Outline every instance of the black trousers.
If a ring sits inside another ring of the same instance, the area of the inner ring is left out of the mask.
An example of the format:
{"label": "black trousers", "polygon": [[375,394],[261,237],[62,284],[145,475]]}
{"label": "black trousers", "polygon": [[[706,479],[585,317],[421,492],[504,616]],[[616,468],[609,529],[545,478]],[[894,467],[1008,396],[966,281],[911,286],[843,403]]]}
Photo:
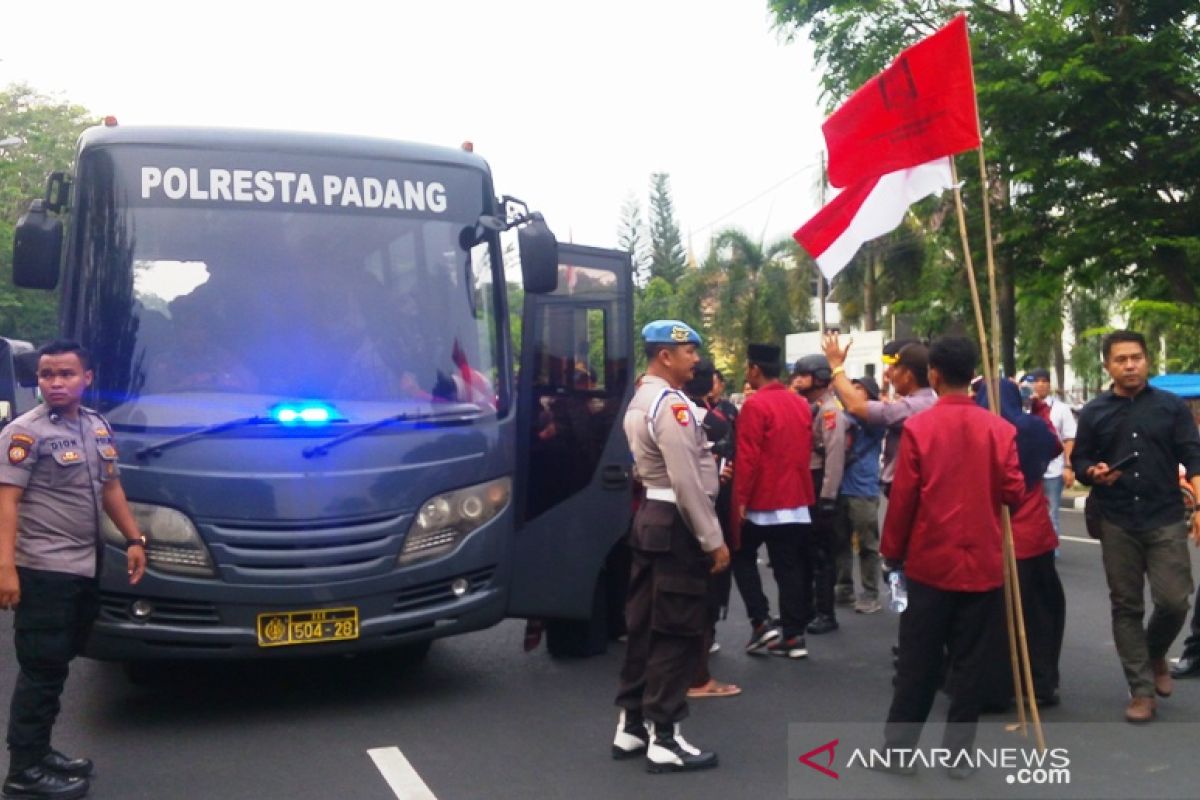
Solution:
{"label": "black trousers", "polygon": [[697,672],[708,618],[708,580],[711,563],[673,504],[647,500],[639,509],[631,538],[632,562],[626,612],[628,637],[625,660],[620,676],[616,706],[639,713],[653,723],[675,723],[688,716],[686,694]]}
{"label": "black trousers", "polygon": [[809,558],[812,566],[813,604],[817,615],[835,618],[836,556],[836,547],[837,537],[835,513],[822,513],[815,504],[810,510],[812,515],[811,533],[809,537]]}
{"label": "black trousers", "polygon": [[788,524],[761,526],[748,521],[743,524],[743,536],[751,536],[766,544],[771,567],[778,588],[780,620],[784,638],[804,634],[805,628],[813,618],[811,589],[812,583],[812,568],[809,554],[811,526],[802,524]]}
{"label": "black trousers", "polygon": [[893,697],[885,728],[886,746],[890,748],[911,748],[916,746],[942,679],[946,650],[954,667],[954,685],[943,746],[953,749],[972,748],[984,689],[993,672],[986,668],[1004,646],[1003,607],[1003,588],[982,592],[958,592],[946,591],[909,579],[908,583],[908,605],[900,620],[899,647]]}
{"label": "black trousers", "polygon": [[[1017,562],[1018,579],[1035,697],[1046,698],[1059,688],[1059,663],[1065,628],[1066,606],[1065,594],[1055,566],[1054,551]],[[1005,706],[1013,699],[1014,691],[1010,651],[1006,648],[996,654],[993,661],[994,671],[985,688],[987,705]],[[1007,645],[1007,632],[1001,641]]]}
{"label": "black trousers", "polygon": [[1194,658],[1200,657],[1200,588],[1198,588],[1195,599],[1193,603],[1193,613],[1188,636],[1184,639],[1183,650],[1181,657]]}
{"label": "black trousers", "polygon": [[711,646],[715,640],[716,626],[728,604],[732,581],[729,569],[708,576],[707,613],[706,627],[700,642],[699,662],[691,686],[698,687],[706,684],[713,678],[708,667]]}
{"label": "black trousers", "polygon": [[14,640],[16,656],[20,669],[12,696],[7,737],[10,754],[10,775],[40,762],[51,749],[51,731],[60,710],[60,699],[68,674],[70,661],[81,652],[99,609],[96,579],[18,567],[21,595],[14,617]]}
{"label": "black trousers", "polygon": [[770,620],[769,602],[764,592],[762,582],[757,563],[758,554],[763,542],[760,528],[749,523],[742,523],[740,547],[732,553],[730,572],[746,607],[748,616],[754,625]]}

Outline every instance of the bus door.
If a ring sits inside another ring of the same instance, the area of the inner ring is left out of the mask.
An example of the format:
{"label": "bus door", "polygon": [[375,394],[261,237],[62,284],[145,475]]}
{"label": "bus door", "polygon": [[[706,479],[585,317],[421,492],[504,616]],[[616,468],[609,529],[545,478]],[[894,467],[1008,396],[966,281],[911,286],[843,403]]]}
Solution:
{"label": "bus door", "polygon": [[518,464],[516,478],[518,527],[515,533],[514,569],[509,606],[509,616],[591,619],[606,556],[627,529],[631,513],[631,457],[621,421],[632,390],[632,268],[628,253],[560,243],[558,287],[552,294],[526,295],[521,323],[521,359],[518,383]]}

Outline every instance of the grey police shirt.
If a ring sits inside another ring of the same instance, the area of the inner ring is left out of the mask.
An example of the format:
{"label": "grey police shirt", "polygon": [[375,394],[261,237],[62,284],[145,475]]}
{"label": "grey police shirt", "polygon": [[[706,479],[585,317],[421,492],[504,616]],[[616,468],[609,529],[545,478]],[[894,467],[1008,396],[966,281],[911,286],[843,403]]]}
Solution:
{"label": "grey police shirt", "polygon": [[646,375],[628,406],[623,424],[640,478],[647,488],[671,488],[676,496],[676,505],[685,523],[706,553],[718,550],[724,542],[713,501],[720,487],[715,460],[706,447],[707,440],[686,396],[657,376]]}
{"label": "grey police shirt", "polygon": [[109,423],[97,412],[81,407],[77,421],[66,420],[42,405],[11,422],[0,434],[3,455],[0,459],[0,483],[22,487],[24,491],[20,503],[15,559],[18,566],[90,577],[95,576],[97,547],[104,484],[118,477],[117,452]]}

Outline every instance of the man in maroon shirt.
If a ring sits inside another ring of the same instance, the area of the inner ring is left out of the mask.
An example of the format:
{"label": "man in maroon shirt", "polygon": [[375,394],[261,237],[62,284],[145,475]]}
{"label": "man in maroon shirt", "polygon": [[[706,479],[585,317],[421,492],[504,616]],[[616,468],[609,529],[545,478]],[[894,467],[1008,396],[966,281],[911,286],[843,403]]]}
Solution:
{"label": "man in maroon shirt", "polygon": [[750,344],[746,378],[755,390],[740,411],[736,433],[737,465],[734,478],[734,503],[743,521],[740,556],[744,563],[752,557],[760,542],[765,542],[779,592],[781,636],[772,630],[760,635],[757,624],[748,652],[762,652],[762,648],[753,646],[761,640],[767,653],[798,659],[807,656],[804,632],[812,617],[812,565],[808,554],[811,525],[810,507],[816,500],[809,466],[812,447],[812,414],[808,403],[781,383],[781,350],[774,345]]}
{"label": "man in maroon shirt", "polygon": [[[968,339],[947,336],[930,346],[929,379],[940,400],[930,409],[905,421],[880,548],[888,570],[902,567],[908,582],[908,607],[901,617],[895,687],[885,731],[886,746],[891,749],[915,748],[939,685],[946,651],[955,668],[955,684],[943,746],[956,751],[973,747],[986,662],[1004,649],[1001,502],[1015,508],[1025,496],[1025,484],[1019,464],[1013,425],[977,406],[968,393],[978,354]],[[965,777],[972,770],[954,766],[950,777]]]}

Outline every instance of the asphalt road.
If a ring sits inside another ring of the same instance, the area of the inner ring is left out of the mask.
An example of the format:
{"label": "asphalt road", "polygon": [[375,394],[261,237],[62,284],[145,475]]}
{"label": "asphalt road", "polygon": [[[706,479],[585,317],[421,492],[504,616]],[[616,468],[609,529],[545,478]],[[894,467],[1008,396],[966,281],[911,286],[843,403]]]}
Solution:
{"label": "asphalt road", "polygon": [[[647,775],[639,761],[613,762],[608,752],[616,716],[611,704],[623,648],[615,643],[604,657],[565,661],[522,651],[523,624],[514,620],[478,634],[438,641],[424,663],[408,664],[395,657],[304,660],[268,665],[165,665],[150,686],[131,685],[120,666],[83,660],[75,662],[54,744],[68,753],[90,755],[99,764],[91,798],[222,798],[364,798],[602,798],[787,798],[790,765],[796,760],[795,744],[789,746],[789,723],[819,730],[881,722],[889,702],[897,616],[841,614],[842,630],[809,640],[809,660],[748,657],[740,651],[748,629],[735,591],[734,609],[717,634],[723,650],[711,660],[715,675],[745,687],[742,697],[695,701],[684,731],[692,741],[719,751],[721,767],[693,775]],[[1109,608],[1097,544],[1065,540],[1058,566],[1069,600],[1060,707],[1043,711],[1048,743],[1071,722],[1070,747],[1106,755],[1074,770],[1072,789],[1043,796],[1195,797],[1200,776],[1193,754],[1200,735],[1200,680],[1180,682],[1173,697],[1161,703],[1159,721],[1138,729],[1121,721],[1127,694],[1109,629]],[[397,748],[429,790],[393,791],[367,752],[377,748]],[[935,792],[917,780],[870,774],[885,781],[872,796],[928,796]],[[9,696],[16,663],[7,635],[0,643],[0,690]],[[1085,539],[1081,514],[1064,512],[1065,533]],[[795,796],[821,796],[821,788],[791,786]],[[983,788],[963,789],[956,796],[989,796]],[[944,716],[944,697],[935,704],[932,720]]]}

